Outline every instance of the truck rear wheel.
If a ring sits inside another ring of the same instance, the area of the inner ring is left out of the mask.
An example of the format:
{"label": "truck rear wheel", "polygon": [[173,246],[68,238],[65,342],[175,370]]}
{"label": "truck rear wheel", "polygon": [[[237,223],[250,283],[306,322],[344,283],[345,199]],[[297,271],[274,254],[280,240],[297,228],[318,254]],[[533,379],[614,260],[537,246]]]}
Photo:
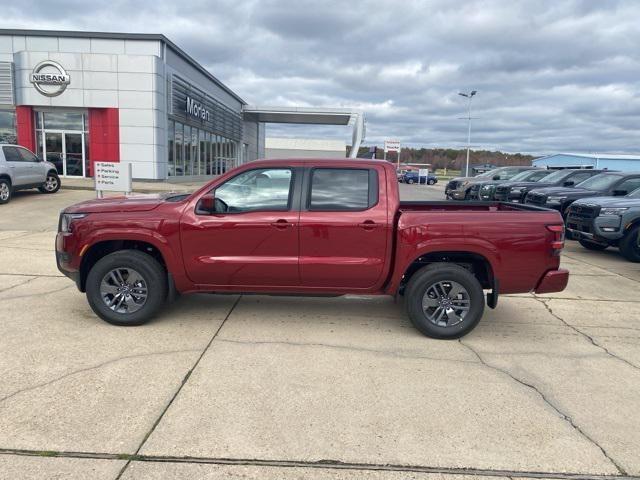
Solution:
{"label": "truck rear wheel", "polygon": [[479,322],[483,314],[485,302],[482,287],[474,275],[464,268],[455,264],[437,263],[426,266],[414,274],[411,278],[405,292],[406,302],[409,317],[415,327],[426,336],[441,339],[455,339],[463,336],[470,332]]}
{"label": "truck rear wheel", "polygon": [[87,277],[86,288],[86,296],[93,311],[101,318],[111,324],[123,326],[134,326],[144,324],[153,317],[162,306],[167,294],[166,275],[161,265],[150,255],[134,250],[123,250],[104,256],[91,269]]}
{"label": "truck rear wheel", "polygon": [[619,247],[620,251],[625,258],[630,261],[635,262],[640,262],[640,225],[636,225],[636,226],[630,229],[625,236],[620,242]]}
{"label": "truck rear wheel", "polygon": [[608,246],[607,244],[603,244],[591,241],[590,240],[580,239],[579,241],[580,245],[589,250],[600,251],[605,250]]}

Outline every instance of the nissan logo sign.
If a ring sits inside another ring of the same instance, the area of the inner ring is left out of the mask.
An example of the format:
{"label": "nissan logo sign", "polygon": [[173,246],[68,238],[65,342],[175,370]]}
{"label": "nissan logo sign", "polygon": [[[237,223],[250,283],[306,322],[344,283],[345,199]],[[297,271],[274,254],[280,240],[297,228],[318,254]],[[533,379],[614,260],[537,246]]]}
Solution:
{"label": "nissan logo sign", "polygon": [[70,77],[62,66],[56,62],[49,60],[44,60],[36,65],[33,70],[30,77],[30,81],[39,92],[45,96],[52,97],[62,94],[70,83]]}

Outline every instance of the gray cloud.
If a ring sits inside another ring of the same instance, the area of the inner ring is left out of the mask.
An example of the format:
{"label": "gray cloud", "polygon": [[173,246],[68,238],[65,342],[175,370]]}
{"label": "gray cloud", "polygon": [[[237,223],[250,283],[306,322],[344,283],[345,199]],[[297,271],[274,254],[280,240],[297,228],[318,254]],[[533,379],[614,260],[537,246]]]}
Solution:
{"label": "gray cloud", "polygon": [[[350,106],[364,109],[368,118],[367,139],[370,143],[380,142],[386,137],[399,137],[405,144],[445,147],[462,146],[466,140],[465,103],[456,92],[476,89],[472,143],[478,148],[539,153],[565,151],[638,152],[640,117],[640,5],[636,0],[578,1],[473,0],[462,2],[443,0],[426,1],[364,0],[351,2],[306,0],[277,1],[273,0],[193,2],[119,0],[105,4],[69,0],[48,2],[24,1],[4,8],[0,26],[7,28],[41,28],[164,33],[252,104],[315,106]],[[270,126],[269,134],[350,138],[348,129],[331,127]]]}

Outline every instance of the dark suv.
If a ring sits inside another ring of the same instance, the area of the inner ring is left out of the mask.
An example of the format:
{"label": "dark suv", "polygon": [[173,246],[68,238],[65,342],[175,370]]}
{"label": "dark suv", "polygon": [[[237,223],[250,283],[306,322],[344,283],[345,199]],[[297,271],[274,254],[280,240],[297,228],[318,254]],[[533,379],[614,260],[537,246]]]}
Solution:
{"label": "dark suv", "polygon": [[513,180],[496,186],[494,196],[494,200],[516,203],[525,203],[525,198],[529,191],[536,189],[550,187],[572,187],[598,174],[603,172],[603,170],[584,169],[562,169],[564,170],[547,171],[550,173],[537,181],[517,181]]}
{"label": "dark suv", "polygon": [[584,247],[591,250],[603,250],[610,246],[618,246],[622,255],[627,259],[634,262],[640,262],[640,187],[633,192],[623,197],[612,197],[588,198],[574,202],[569,208],[566,223],[568,233]]}
{"label": "dark suv", "polygon": [[615,196],[623,196],[640,187],[640,172],[605,172],[594,176],[580,183],[573,188],[569,187],[554,187],[537,189],[527,194],[525,203],[558,210],[565,216],[568,208],[573,202],[581,198],[592,197]]}
{"label": "dark suv", "polygon": [[475,200],[490,201],[494,200],[494,195],[498,186],[506,183],[510,183],[520,181],[525,181],[534,183],[549,175],[552,171],[544,169],[538,168],[537,169],[524,171],[516,175],[509,180],[493,180],[474,185],[471,190],[470,198]]}

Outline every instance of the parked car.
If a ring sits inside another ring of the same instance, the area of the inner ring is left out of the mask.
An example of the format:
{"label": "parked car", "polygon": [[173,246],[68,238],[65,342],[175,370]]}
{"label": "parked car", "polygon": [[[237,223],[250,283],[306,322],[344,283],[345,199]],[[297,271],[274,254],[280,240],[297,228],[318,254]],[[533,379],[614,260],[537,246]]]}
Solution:
{"label": "parked car", "polygon": [[9,202],[14,191],[18,190],[36,188],[43,193],[54,193],[58,191],[61,184],[55,165],[39,158],[29,150],[19,145],[2,145],[0,149],[0,204],[4,204]]}
{"label": "parked car", "polygon": [[589,198],[575,201],[569,208],[566,223],[572,238],[578,240],[583,247],[592,250],[603,250],[610,246],[618,246],[622,255],[627,259],[634,262],[640,262],[640,187],[625,197],[611,197]]}
{"label": "parked car", "polygon": [[563,169],[550,171],[548,175],[537,181],[515,181],[515,177],[510,181],[496,186],[494,197],[495,201],[504,201],[518,203],[524,203],[526,196],[528,192],[536,189],[548,187],[572,187],[593,176],[603,172],[603,170],[589,169]]}
{"label": "parked car", "polygon": [[471,189],[473,185],[493,180],[509,180],[522,171],[531,170],[537,167],[525,166],[517,167],[501,167],[474,177],[457,177],[449,181],[445,189],[445,198],[457,200],[468,200]]}
{"label": "parked car", "polygon": [[568,207],[575,201],[582,198],[590,197],[623,196],[640,187],[640,172],[605,172],[594,176],[572,187],[555,187],[543,188],[534,190],[527,194],[525,203],[532,205],[555,209],[561,212],[564,218],[566,216]]}
{"label": "parked car", "polygon": [[[170,194],[93,199],[68,207],[61,214],[56,242],[57,265],[61,272],[74,280],[98,317],[117,325],[138,325],[150,320],[175,293],[205,292],[315,295],[403,295],[411,321],[422,333],[435,338],[459,338],[473,329],[482,318],[485,302],[494,309],[499,294],[526,292],[548,293],[565,289],[569,272],[559,268],[565,228],[558,212],[523,205],[489,204],[483,207],[436,202],[400,202],[394,166],[387,162],[372,160],[304,160],[266,160],[247,163],[212,181],[192,194]],[[289,171],[290,182],[271,183],[260,176],[275,171]],[[247,188],[239,195],[237,185]]]}
{"label": "parked car", "polygon": [[414,171],[407,171],[404,175],[403,179],[404,183],[411,184],[417,183],[424,184],[432,185],[438,182],[437,176],[433,173],[430,173],[426,176],[419,176],[418,172]]}
{"label": "parked car", "polygon": [[494,194],[497,186],[505,182],[520,181],[527,181],[534,182],[547,176],[552,172],[548,170],[538,168],[533,170],[527,170],[519,173],[509,180],[492,180],[485,182],[473,184],[469,194],[469,199],[473,200],[490,201],[494,199]]}

